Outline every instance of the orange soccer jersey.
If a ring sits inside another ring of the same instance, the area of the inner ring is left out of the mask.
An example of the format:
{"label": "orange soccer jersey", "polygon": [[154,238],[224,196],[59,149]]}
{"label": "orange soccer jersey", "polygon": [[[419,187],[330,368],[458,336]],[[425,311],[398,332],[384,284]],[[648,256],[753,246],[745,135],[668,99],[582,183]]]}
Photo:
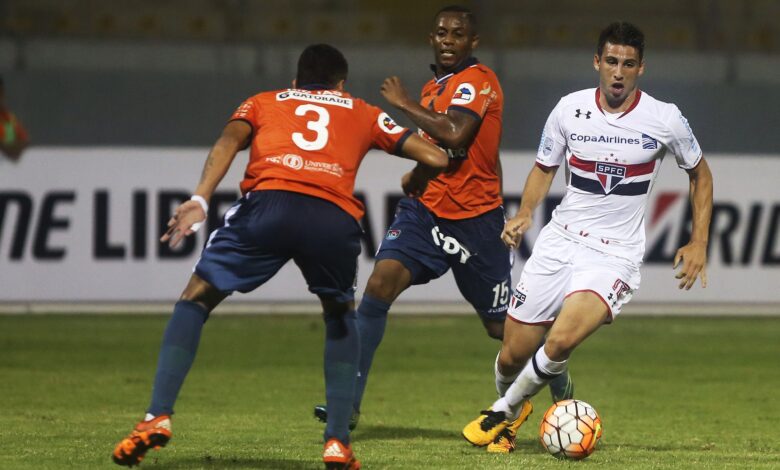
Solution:
{"label": "orange soccer jersey", "polygon": [[481,121],[478,132],[468,149],[450,149],[453,157],[447,170],[430,183],[420,201],[437,216],[448,219],[462,219],[478,216],[501,205],[500,182],[497,169],[502,128],[503,93],[495,73],[489,68],[471,59],[462,70],[430,81],[423,86],[421,102],[422,106],[443,114],[451,109],[470,114]]}
{"label": "orange soccer jersey", "polygon": [[250,124],[253,129],[249,161],[241,188],[242,193],[257,190],[284,190],[306,194],[324,199],[334,203],[357,219],[362,217],[365,207],[352,195],[357,170],[365,154],[372,148],[379,148],[393,154],[400,154],[401,146],[411,132],[397,124],[382,110],[344,92],[324,90],[288,89],[260,93],[246,100],[234,113],[231,120],[243,120]]}

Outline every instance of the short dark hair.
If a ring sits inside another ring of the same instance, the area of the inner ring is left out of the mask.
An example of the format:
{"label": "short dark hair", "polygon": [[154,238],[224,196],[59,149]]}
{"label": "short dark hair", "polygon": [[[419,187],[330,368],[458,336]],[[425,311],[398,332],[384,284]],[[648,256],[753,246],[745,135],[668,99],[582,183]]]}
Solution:
{"label": "short dark hair", "polygon": [[607,42],[616,45],[623,45],[633,47],[638,51],[640,61],[642,60],[645,43],[644,35],[640,29],[631,23],[625,22],[613,22],[604,29],[600,34],[597,49],[597,54],[600,58]]}
{"label": "short dark hair", "polygon": [[296,83],[298,87],[302,87],[312,85],[320,85],[328,87],[333,87],[337,85],[339,81],[346,80],[348,73],[348,64],[342,53],[334,47],[327,44],[315,44],[309,46],[304,49],[299,58],[297,68]]}
{"label": "short dark hair", "polygon": [[469,22],[471,26],[472,32],[476,34],[478,24],[476,16],[471,9],[461,5],[450,5],[442,8],[435,14],[434,20],[438,19],[441,14],[448,13],[457,13],[462,14],[466,17]]}

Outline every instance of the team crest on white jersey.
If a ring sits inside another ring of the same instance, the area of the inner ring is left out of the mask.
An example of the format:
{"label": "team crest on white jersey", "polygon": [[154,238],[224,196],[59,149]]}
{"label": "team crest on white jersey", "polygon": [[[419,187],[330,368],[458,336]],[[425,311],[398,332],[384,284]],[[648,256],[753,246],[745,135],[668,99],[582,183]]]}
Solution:
{"label": "team crest on white jersey", "polygon": [[595,173],[604,190],[605,193],[610,193],[626,176],[626,167],[621,165],[601,162],[597,162],[595,165]]}
{"label": "team crest on white jersey", "polygon": [[462,105],[468,104],[474,100],[476,94],[475,89],[470,83],[465,83],[458,85],[456,91],[451,100],[451,104]]}

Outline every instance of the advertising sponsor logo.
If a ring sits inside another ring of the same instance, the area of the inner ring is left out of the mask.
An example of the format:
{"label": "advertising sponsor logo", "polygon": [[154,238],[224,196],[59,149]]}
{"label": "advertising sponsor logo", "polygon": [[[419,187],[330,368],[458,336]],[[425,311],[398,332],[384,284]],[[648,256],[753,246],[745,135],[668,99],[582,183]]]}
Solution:
{"label": "advertising sponsor logo", "polygon": [[300,170],[303,166],[303,161],[302,157],[294,154],[287,154],[282,157],[282,165],[286,166],[295,170]]}
{"label": "advertising sponsor logo", "polygon": [[314,93],[298,90],[287,90],[277,94],[276,97],[277,101],[285,101],[291,99],[316,103],[333,105],[351,109],[353,108],[353,100],[350,98],[346,98],[335,92],[330,92],[326,91],[321,93]]}
{"label": "advertising sponsor logo", "polygon": [[648,150],[654,150],[658,148],[658,144],[657,140],[643,133],[642,134],[642,148]]}
{"label": "advertising sponsor logo", "polygon": [[618,136],[594,136],[584,135],[573,133],[568,137],[572,140],[585,143],[589,142],[632,145],[636,145],[640,144],[640,139],[636,138],[629,138]]}

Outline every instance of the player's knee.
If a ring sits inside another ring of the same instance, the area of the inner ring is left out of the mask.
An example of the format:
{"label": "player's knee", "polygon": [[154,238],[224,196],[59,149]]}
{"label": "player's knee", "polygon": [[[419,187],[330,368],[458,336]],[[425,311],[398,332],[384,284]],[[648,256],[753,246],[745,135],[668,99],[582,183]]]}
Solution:
{"label": "player's knee", "polygon": [[518,372],[525,364],[529,358],[505,346],[503,346],[498,356],[497,361],[500,371],[506,375],[510,375]]}
{"label": "player's knee", "polygon": [[487,333],[489,337],[495,339],[499,340],[503,340],[504,332],[504,321],[484,321],[483,323]]}
{"label": "player's knee", "polygon": [[547,339],[544,346],[545,352],[550,359],[554,361],[562,361],[567,360],[573,351],[577,344],[576,340],[572,335],[560,334],[551,334]]}
{"label": "player's knee", "polygon": [[185,288],[180,296],[179,300],[194,302],[199,304],[209,312],[219,304],[227,295],[218,290],[212,285],[193,274],[188,284]]}
{"label": "player's knee", "polygon": [[399,287],[398,279],[391,273],[376,271],[370,277],[367,282],[365,292],[369,295],[375,298],[391,304],[404,288]]}

